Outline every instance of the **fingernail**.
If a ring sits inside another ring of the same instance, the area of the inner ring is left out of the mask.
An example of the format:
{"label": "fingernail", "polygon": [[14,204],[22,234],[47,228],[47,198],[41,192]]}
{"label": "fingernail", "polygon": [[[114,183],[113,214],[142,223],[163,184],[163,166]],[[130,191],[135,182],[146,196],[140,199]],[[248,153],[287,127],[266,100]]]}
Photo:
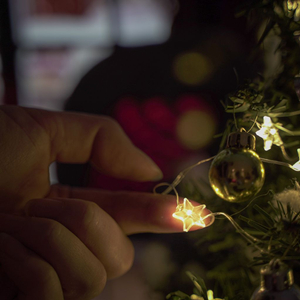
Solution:
{"label": "fingernail", "polygon": [[56,217],[62,213],[64,209],[64,202],[58,200],[50,199],[35,199],[28,202],[25,208],[25,211],[28,216],[39,217],[53,218]]}

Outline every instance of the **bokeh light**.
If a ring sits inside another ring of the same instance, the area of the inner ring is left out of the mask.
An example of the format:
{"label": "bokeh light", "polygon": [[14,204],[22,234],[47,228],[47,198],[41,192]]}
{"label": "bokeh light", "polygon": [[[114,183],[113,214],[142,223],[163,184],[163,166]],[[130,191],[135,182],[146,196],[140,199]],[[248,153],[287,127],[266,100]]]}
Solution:
{"label": "bokeh light", "polygon": [[173,63],[173,67],[174,75],[181,83],[188,85],[201,85],[210,80],[212,76],[214,68],[213,64],[209,58],[199,52],[186,52],[181,54],[176,57]]}

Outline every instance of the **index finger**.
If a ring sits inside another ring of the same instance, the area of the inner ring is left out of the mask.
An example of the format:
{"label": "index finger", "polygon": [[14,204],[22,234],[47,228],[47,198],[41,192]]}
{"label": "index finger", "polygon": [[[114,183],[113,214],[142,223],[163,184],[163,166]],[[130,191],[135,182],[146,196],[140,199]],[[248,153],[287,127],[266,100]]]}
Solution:
{"label": "index finger", "polygon": [[[104,190],[79,188],[72,188],[67,186],[55,185],[51,187],[51,191],[48,197],[57,197],[82,199],[94,202],[110,215],[119,225],[126,234],[132,234],[144,232],[161,233],[168,233],[183,232],[183,227],[182,222],[172,216],[176,208],[176,198],[171,195],[163,195],[137,192],[117,191],[112,192]],[[203,217],[211,213],[209,209],[203,209]],[[206,224],[210,224],[212,219],[208,217],[205,221]],[[191,230],[199,229],[199,227],[193,226]]]}

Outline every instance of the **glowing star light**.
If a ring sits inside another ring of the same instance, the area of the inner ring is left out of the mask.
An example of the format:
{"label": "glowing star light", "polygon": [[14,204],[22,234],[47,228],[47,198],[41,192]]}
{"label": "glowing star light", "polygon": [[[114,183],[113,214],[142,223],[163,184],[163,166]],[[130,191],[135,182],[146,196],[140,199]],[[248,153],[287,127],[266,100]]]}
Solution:
{"label": "glowing star light", "polygon": [[264,139],[264,150],[267,151],[271,149],[272,144],[279,146],[283,146],[281,145],[283,144],[277,129],[273,124],[271,118],[266,116],[264,116],[263,121],[264,119],[264,122],[261,128],[255,133],[259,136]]}
{"label": "glowing star light", "polygon": [[194,225],[196,225],[202,227],[206,227],[204,220],[202,216],[202,213],[206,206],[205,205],[193,206],[191,202],[186,198],[184,198],[183,204],[179,204],[177,205],[175,213],[173,213],[173,217],[182,221],[183,223],[183,231],[188,232],[190,228]]}
{"label": "glowing star light", "polygon": [[292,164],[292,169],[294,169],[296,171],[300,171],[300,148],[298,149],[297,150],[299,159],[293,166]]}

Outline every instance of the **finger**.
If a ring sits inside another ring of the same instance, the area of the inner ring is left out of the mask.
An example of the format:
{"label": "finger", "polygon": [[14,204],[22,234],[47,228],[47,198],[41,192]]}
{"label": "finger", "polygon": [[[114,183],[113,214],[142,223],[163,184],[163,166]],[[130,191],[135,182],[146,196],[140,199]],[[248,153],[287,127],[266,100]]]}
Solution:
{"label": "finger", "polygon": [[106,282],[106,273],[104,267],[96,257],[83,244],[76,236],[63,226],[57,222],[52,220],[40,218],[34,218],[22,217],[4,214],[0,214],[0,231],[8,233],[18,240],[26,247],[33,251],[52,266],[56,272],[60,280],[64,293],[64,299],[81,300],[90,299],[100,294]]}
{"label": "finger", "polygon": [[[63,300],[63,293],[59,279],[55,271],[49,264],[34,253],[25,247],[17,240],[8,234],[0,233],[0,261],[2,266],[6,273],[18,288],[18,297],[14,299],[35,300]],[[8,297],[6,296],[0,290],[0,299],[13,299],[12,295]]]}
{"label": "finger", "polygon": [[162,178],[162,173],[155,163],[145,154],[133,145],[119,125],[109,117],[72,113],[47,111],[36,109],[24,108],[9,106],[5,106],[1,109],[12,119],[16,120],[26,133],[29,134],[34,144],[40,145],[41,136],[35,134],[38,129],[42,128],[50,141],[50,152],[49,156],[50,162],[57,161],[67,163],[84,163],[90,160],[102,173],[115,177],[138,181],[145,181],[158,180]]}
{"label": "finger", "polygon": [[132,265],[134,256],[134,250],[131,242],[111,216],[109,215],[96,204],[92,202],[75,199],[64,199],[35,199],[28,202],[25,208],[28,215],[33,216],[52,219],[62,224],[77,236],[93,253],[102,263],[106,271],[108,279],[122,275],[129,270]]}
{"label": "finger", "polygon": [[[173,214],[176,208],[176,198],[171,195],[161,195],[148,193],[130,192],[113,192],[95,189],[74,188],[58,185],[53,185],[49,196],[53,197],[76,198],[83,199],[94,202],[114,218],[119,225],[126,234],[131,234],[143,232],[163,233],[182,232],[183,227],[181,221],[172,217]],[[203,217],[212,213],[207,209],[203,209]],[[205,221],[206,225],[210,223],[212,219],[208,217]],[[200,228],[195,226],[191,228],[192,231]],[[193,202],[194,205],[199,205],[199,203]]]}

